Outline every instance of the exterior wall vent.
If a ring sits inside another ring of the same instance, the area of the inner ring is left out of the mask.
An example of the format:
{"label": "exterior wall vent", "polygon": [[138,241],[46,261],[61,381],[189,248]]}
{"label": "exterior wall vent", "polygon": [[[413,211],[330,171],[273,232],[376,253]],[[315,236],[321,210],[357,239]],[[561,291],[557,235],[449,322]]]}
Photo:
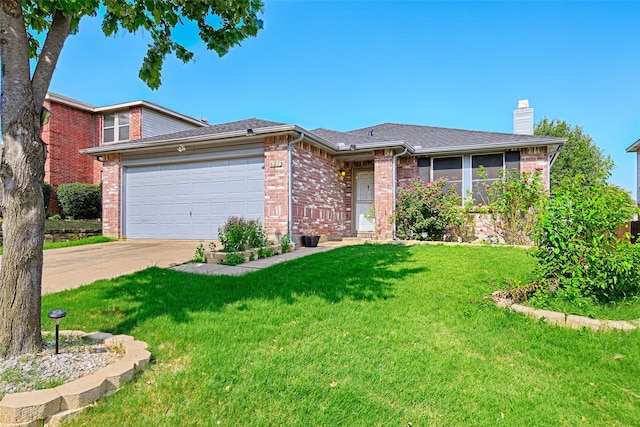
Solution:
{"label": "exterior wall vent", "polygon": [[527,135],[534,135],[534,129],[533,108],[530,108],[528,100],[518,100],[518,109],[513,111],[514,129],[514,134]]}

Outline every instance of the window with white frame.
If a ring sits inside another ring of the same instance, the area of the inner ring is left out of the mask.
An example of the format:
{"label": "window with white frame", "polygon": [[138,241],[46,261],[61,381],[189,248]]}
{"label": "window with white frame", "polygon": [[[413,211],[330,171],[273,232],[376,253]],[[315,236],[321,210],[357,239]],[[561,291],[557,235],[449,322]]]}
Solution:
{"label": "window with white frame", "polygon": [[129,114],[128,110],[123,112],[117,112],[105,114],[103,116],[103,143],[117,142],[129,140]]}

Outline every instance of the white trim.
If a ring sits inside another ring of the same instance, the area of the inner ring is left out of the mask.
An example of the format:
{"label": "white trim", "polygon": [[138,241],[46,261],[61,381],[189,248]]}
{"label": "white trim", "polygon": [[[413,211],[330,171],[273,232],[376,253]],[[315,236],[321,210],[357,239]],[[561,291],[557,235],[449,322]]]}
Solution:
{"label": "white trim", "polygon": [[139,106],[154,110],[190,123],[202,127],[210,126],[208,123],[148,101],[140,100],[116,104],[101,107],[58,94],[52,92],[48,92],[44,99],[49,101],[64,104],[76,108],[91,112],[98,113],[114,111]]}

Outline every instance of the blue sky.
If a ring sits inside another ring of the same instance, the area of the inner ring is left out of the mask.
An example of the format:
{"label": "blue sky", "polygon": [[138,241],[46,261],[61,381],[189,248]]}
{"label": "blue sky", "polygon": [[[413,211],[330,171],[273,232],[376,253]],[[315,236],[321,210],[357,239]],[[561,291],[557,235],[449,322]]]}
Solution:
{"label": "blue sky", "polygon": [[215,123],[252,117],[297,124],[308,129],[323,127],[339,130],[348,130],[385,122],[393,122],[503,132],[513,132],[512,112],[520,99],[528,99],[535,112],[535,122],[546,116],[582,126],[604,153],[611,155],[616,165],[611,181],[631,191],[635,198],[636,158],[624,150],[640,137],[640,2],[483,2],[265,1],[264,30],[221,58],[207,49],[187,27],[179,33],[180,40],[197,54],[195,62],[184,65],[173,57],[166,60],[162,87],[153,92],[136,77],[150,37],[146,34],[123,34],[107,39],[100,30],[100,18],[84,18],[78,35],[68,38],[49,90],[97,105],[106,105],[142,99]]}

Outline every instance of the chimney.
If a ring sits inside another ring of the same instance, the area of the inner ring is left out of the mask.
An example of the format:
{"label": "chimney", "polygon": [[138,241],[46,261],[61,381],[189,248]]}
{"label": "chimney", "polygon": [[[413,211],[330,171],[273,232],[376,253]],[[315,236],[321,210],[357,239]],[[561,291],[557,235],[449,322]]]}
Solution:
{"label": "chimney", "polygon": [[528,100],[518,100],[518,109],[513,111],[514,129],[514,134],[527,135],[533,135],[534,133],[533,108],[529,108],[529,104]]}

